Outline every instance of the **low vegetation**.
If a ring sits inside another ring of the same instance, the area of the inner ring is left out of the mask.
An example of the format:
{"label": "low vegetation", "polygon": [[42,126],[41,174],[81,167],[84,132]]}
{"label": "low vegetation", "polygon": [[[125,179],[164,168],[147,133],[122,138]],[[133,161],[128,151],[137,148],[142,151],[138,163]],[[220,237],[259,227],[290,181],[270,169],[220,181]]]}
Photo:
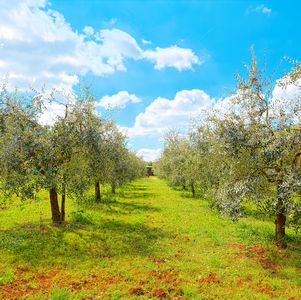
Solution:
{"label": "low vegetation", "polygon": [[271,244],[274,231],[272,222],[262,220],[255,215],[242,219],[235,223],[213,211],[204,199],[191,197],[189,193],[172,189],[163,181],[155,177],[150,177],[128,184],[124,190],[112,195],[109,189],[103,194],[105,203],[90,202],[80,206],[75,202],[67,201],[66,223],[60,227],[51,225],[47,194],[42,193],[40,201],[24,203],[18,207],[2,209],[0,213],[1,240],[0,245],[0,298],[7,299],[199,299],[299,299],[301,288],[300,274],[301,262],[301,240],[293,231],[288,230],[289,247],[284,251]]}

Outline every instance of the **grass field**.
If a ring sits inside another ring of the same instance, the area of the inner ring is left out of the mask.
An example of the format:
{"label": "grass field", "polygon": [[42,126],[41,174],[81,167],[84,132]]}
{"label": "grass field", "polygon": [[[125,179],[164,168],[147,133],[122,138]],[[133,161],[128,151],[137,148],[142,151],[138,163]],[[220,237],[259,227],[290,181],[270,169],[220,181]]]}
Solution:
{"label": "grass field", "polygon": [[188,194],[171,189],[163,180],[153,177],[139,180],[129,185],[117,197],[106,196],[106,204],[82,207],[69,200],[67,204],[67,223],[59,229],[51,225],[49,203],[45,194],[40,201],[0,210],[0,299],[174,299],[301,299],[301,239],[289,230],[289,247],[285,250],[278,250],[272,243],[274,230],[273,223],[249,217],[234,223],[212,211],[205,200],[190,198]]}

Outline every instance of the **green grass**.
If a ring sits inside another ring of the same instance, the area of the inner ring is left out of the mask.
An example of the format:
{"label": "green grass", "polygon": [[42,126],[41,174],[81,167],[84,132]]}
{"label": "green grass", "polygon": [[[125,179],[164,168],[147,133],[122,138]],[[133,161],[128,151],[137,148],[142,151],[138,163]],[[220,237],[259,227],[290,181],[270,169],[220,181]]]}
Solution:
{"label": "green grass", "polygon": [[41,194],[40,200],[0,211],[0,299],[155,299],[160,298],[177,299],[301,299],[301,239],[288,229],[289,248],[285,250],[278,250],[273,244],[273,222],[261,220],[254,215],[234,223],[211,210],[207,202],[201,199],[193,199],[179,191],[173,190],[165,182],[154,177],[139,180],[129,185],[117,197],[107,194],[105,204],[79,206],[68,198],[67,205],[67,223],[60,228],[50,225],[50,211],[47,195]]}

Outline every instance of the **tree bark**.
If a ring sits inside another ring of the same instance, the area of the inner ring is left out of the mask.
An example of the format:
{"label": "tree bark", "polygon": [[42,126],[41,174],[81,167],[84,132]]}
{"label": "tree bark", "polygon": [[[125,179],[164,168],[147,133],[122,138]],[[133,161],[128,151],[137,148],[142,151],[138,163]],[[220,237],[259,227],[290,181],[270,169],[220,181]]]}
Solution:
{"label": "tree bark", "polygon": [[116,185],[115,181],[112,181],[111,185],[112,193],[115,194],[116,192]]}
{"label": "tree bark", "polygon": [[191,179],[190,183],[191,191],[194,198],[195,196],[195,190],[194,183]]}
{"label": "tree bark", "polygon": [[52,220],[54,224],[58,224],[61,223],[61,215],[59,207],[58,198],[58,196],[56,188],[51,188],[49,192],[51,208],[52,218]]}
{"label": "tree bark", "polygon": [[66,192],[65,185],[63,185],[62,191],[61,206],[61,221],[64,222],[65,220],[65,208]]}
{"label": "tree bark", "polygon": [[283,188],[279,187],[277,189],[278,193],[278,197],[277,210],[275,222],[275,237],[276,245],[281,248],[286,248],[287,246],[285,239],[285,229],[286,219],[284,203],[284,193]]}
{"label": "tree bark", "polygon": [[99,181],[96,181],[95,184],[95,200],[96,202],[100,202],[101,200],[100,185]]}

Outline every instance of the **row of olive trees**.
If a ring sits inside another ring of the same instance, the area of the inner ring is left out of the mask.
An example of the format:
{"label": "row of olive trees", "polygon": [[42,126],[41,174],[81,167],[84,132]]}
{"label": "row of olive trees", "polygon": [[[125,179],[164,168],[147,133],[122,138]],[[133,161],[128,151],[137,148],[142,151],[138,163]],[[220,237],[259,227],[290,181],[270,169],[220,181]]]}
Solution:
{"label": "row of olive trees", "polygon": [[167,135],[164,151],[156,166],[157,172],[172,184],[190,188],[193,194],[197,191],[207,195],[213,205],[225,214],[235,219],[242,215],[244,204],[252,202],[267,215],[275,215],[275,240],[279,246],[285,247],[285,229],[288,219],[291,224],[296,226],[300,225],[301,215],[301,82],[301,67],[299,63],[277,82],[278,93],[276,93],[271,80],[265,76],[265,72],[259,69],[254,55],[252,53],[252,63],[247,68],[248,73],[246,79],[238,75],[238,83],[236,91],[222,102],[218,102],[202,113],[195,121],[189,136],[183,136],[173,133]]}
{"label": "row of olive trees", "polygon": [[[98,116],[95,112],[95,102],[88,89],[83,88],[78,96],[71,94],[62,95],[61,93],[36,94],[14,93],[9,92],[4,84],[0,94],[0,180],[4,194],[9,198],[14,194],[23,199],[30,198],[41,190],[48,189],[53,223],[62,223],[65,219],[65,203],[67,195],[81,197],[93,186],[95,186],[95,200],[100,202],[101,198],[100,184],[108,184],[112,186],[112,192],[115,192],[115,188],[142,175],[144,171],[144,165],[143,161],[127,149],[125,137],[118,129],[114,123]],[[41,115],[45,109],[45,102],[58,105],[63,111],[52,126],[42,125],[40,121]]]}

